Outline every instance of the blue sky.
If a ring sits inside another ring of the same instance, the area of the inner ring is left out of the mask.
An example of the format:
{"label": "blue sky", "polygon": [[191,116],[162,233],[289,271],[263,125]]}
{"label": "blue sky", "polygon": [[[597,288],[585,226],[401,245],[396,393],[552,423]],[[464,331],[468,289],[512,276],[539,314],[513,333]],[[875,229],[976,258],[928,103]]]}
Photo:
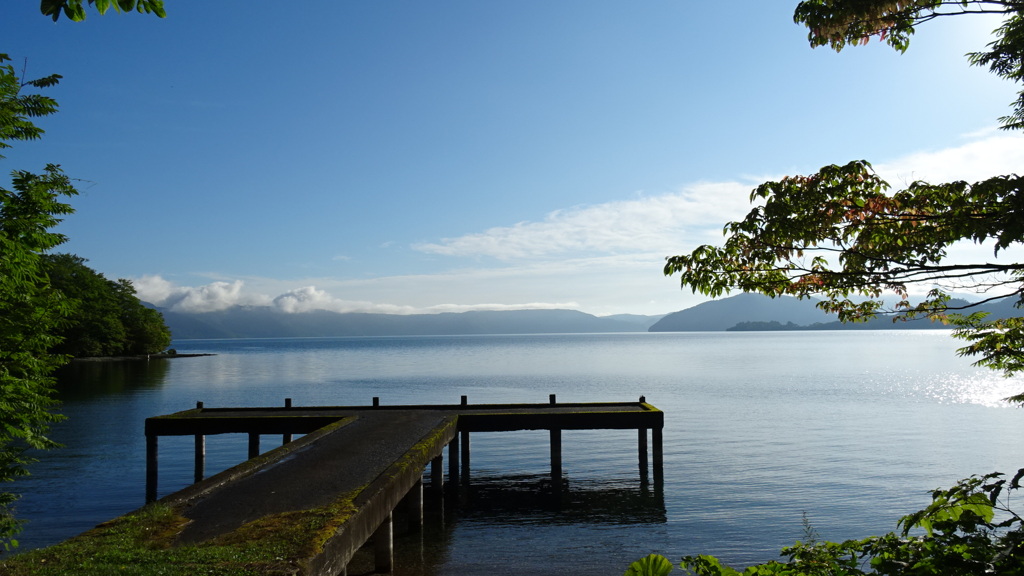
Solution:
{"label": "blue sky", "polygon": [[61,103],[61,112],[40,122],[48,133],[38,142],[17,144],[2,162],[6,172],[57,163],[80,182],[74,213],[59,228],[71,238],[63,250],[80,255],[108,277],[133,279],[142,298],[183,310],[211,310],[233,304],[271,304],[289,312],[314,308],[401,313],[544,307],[572,308],[595,314],[673,312],[703,300],[660,273],[665,257],[721,240],[722,225],[746,214],[748,192],[762,181],[863,157],[895,184],[915,179],[971,179],[1017,171],[1024,160],[1022,137],[993,129],[1014,98],[1014,87],[967,63],[964,53],[984,48],[998,19],[955,17],[924,24],[903,56],[876,42],[841,52],[809,48],[805,30],[791,21],[795,1],[705,3],[657,0],[639,4],[601,0],[541,2],[418,1],[198,2],[166,0],[167,17],[89,13],[86,23],[50,22],[31,1],[4,8],[1,46],[31,78],[59,72],[62,84],[47,92]]}

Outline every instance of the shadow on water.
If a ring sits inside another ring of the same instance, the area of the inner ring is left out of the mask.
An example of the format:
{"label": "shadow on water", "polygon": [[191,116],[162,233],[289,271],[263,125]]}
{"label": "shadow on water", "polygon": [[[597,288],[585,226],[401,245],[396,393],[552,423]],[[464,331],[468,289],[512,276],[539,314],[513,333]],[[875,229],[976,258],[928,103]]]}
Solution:
{"label": "shadow on water", "polygon": [[55,374],[57,379],[56,387],[60,400],[67,402],[90,399],[97,396],[126,393],[138,390],[153,390],[161,388],[170,369],[169,360],[165,359],[148,360],[100,361],[74,361],[60,368]]}
{"label": "shadow on water", "polygon": [[[571,479],[565,480],[559,493],[552,493],[550,476],[522,474],[518,475],[474,475],[470,483],[459,486],[457,490],[425,490],[423,527],[419,530],[400,506],[395,513],[394,576],[437,576],[450,573],[455,568],[466,569],[455,557],[460,554],[454,542],[456,530],[470,530],[480,537],[494,541],[505,538],[512,527],[544,526],[551,534],[568,533],[583,527],[594,529],[642,524],[665,524],[667,520],[663,488],[640,483],[635,479],[578,481]],[[369,543],[358,551],[348,568],[348,575],[373,574],[373,544]],[[519,573],[516,569],[499,568],[502,559],[495,557],[477,573]]]}
{"label": "shadow on water", "polygon": [[622,525],[667,522],[663,492],[638,483],[636,479],[622,480],[583,480],[563,479],[561,490],[556,494],[551,492],[551,478],[545,475],[501,475],[497,476],[473,476],[470,483],[461,487],[456,511],[459,517],[469,520],[483,520],[495,524],[611,524]]}

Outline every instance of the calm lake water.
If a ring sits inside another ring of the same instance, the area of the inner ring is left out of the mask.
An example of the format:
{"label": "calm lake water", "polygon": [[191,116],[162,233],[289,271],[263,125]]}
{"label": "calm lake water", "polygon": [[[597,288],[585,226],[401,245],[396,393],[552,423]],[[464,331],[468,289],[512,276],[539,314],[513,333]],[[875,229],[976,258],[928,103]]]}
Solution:
{"label": "calm lake water", "polygon": [[[804,537],[804,515],[822,538],[838,540],[892,531],[898,518],[927,504],[929,491],[975,473],[1012,472],[1024,465],[1024,413],[999,400],[1024,389],[1024,379],[1007,380],[955,356],[956,340],[940,331],[838,332],[611,334],[175,341],[178,352],[210,352],[217,356],[121,364],[94,363],[77,366],[62,385],[63,412],[69,417],[53,433],[66,448],[41,455],[29,478],[18,482],[20,516],[31,521],[20,539],[24,549],[52,544],[142,505],[144,498],[144,418],[195,407],[281,405],[287,396],[297,405],[367,405],[375,395],[385,404],[455,403],[465,394],[471,403],[546,402],[550,393],[565,402],[634,401],[641,395],[665,412],[665,480],[663,500],[640,485],[635,431],[576,431],[563,433],[563,463],[570,490],[568,501],[557,511],[535,498],[549,471],[547,432],[475,434],[472,440],[473,491],[465,504],[436,521],[423,547],[406,539],[401,574],[621,574],[630,561],[654,551],[676,560],[684,554],[711,553],[738,567],[775,558],[780,548]],[[165,438],[161,440],[160,496],[186,486],[192,478],[192,438]],[[208,437],[208,474],[245,459],[245,436]]]}

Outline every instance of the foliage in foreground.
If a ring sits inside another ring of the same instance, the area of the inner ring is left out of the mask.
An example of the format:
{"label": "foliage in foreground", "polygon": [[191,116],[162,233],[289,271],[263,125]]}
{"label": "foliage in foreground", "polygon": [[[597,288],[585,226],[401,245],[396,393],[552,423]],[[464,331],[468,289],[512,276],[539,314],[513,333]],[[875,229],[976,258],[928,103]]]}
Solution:
{"label": "foliage in foreground", "polygon": [[[53,410],[57,403],[53,396],[53,371],[68,359],[52,350],[60,343],[59,326],[72,311],[67,299],[51,286],[43,268],[43,255],[64,242],[66,237],[51,230],[73,209],[62,199],[78,194],[70,178],[55,164],[48,164],[41,174],[20,170],[12,171],[9,187],[0,186],[0,486],[28,473],[26,467],[32,460],[24,455],[28,449],[44,449],[56,446],[48,437],[49,425],[61,419]],[[0,52],[0,151],[11,147],[13,141],[37,140],[44,134],[33,119],[56,113],[56,100],[41,94],[24,92],[24,88],[42,89],[56,85],[61,77],[56,74],[28,81],[15,71],[7,54]],[[0,489],[0,554],[18,544],[14,538],[22,524],[14,515],[13,505],[18,498],[13,493]],[[101,14],[112,8],[120,12],[131,10],[164,16],[163,0],[88,0]],[[41,0],[41,12],[57,20],[62,12],[74,21],[86,18],[81,0]]]}
{"label": "foliage in foreground", "polygon": [[[89,5],[93,5],[100,14],[105,14],[111,7],[117,12],[134,12],[154,14],[162,18],[166,16],[162,0],[87,0]],[[74,21],[85,21],[86,13],[82,0],[41,0],[40,7],[42,14],[49,16],[56,22],[62,14]]]}
{"label": "foliage in foreground", "polygon": [[[680,567],[688,573],[703,576],[854,576],[873,574],[888,576],[943,576],[997,574],[1010,576],[1024,574],[1024,521],[1011,507],[1011,493],[1020,489],[1024,468],[1008,480],[998,473],[961,480],[953,488],[933,490],[931,504],[924,509],[904,517],[899,522],[900,532],[838,543],[812,539],[781,550],[784,561],[772,561],[739,571],[724,565],[716,557],[708,555],[684,556]],[[625,576],[664,576],[673,570],[671,563],[659,555],[652,555],[632,563]]]}
{"label": "foliage in foreground", "polygon": [[[24,455],[28,449],[45,449],[55,445],[47,437],[49,425],[60,418],[50,410],[57,404],[52,393],[52,371],[67,359],[50,351],[60,341],[55,333],[58,325],[70,311],[63,297],[50,288],[42,263],[43,254],[64,242],[65,238],[51,230],[72,208],[61,200],[77,193],[70,180],[56,165],[48,165],[41,175],[19,170],[12,171],[10,188],[0,186],[0,484],[27,474],[26,466],[32,460]],[[22,87],[44,88],[57,83],[59,75],[26,82],[19,79],[6,54],[0,54],[0,149],[11,147],[8,141],[38,139],[42,132],[31,119],[56,112],[56,102],[42,95],[22,93]],[[0,551],[18,543],[11,538],[18,532],[20,523],[13,516],[12,505],[18,497],[0,489]]]}

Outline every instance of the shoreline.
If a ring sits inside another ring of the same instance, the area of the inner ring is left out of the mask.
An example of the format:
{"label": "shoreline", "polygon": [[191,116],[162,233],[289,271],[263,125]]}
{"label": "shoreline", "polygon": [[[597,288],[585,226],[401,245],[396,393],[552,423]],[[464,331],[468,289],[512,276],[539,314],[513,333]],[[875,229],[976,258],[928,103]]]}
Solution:
{"label": "shoreline", "polygon": [[93,357],[72,358],[71,362],[101,362],[124,361],[146,361],[156,359],[191,358],[196,357],[214,356],[217,354],[207,353],[189,353],[183,354],[175,353],[171,354],[165,353],[142,355],[127,356]]}

